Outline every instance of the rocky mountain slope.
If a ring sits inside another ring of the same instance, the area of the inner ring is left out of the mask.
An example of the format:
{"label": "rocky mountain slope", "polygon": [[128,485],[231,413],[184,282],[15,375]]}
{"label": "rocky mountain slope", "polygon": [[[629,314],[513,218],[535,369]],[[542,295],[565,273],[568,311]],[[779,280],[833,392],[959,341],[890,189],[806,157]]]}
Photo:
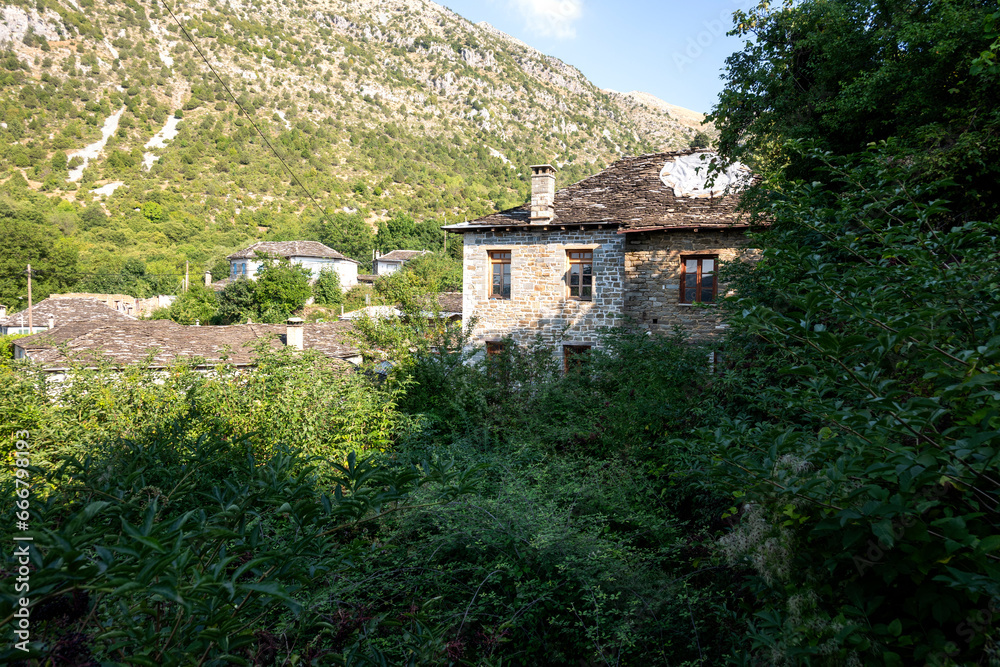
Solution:
{"label": "rocky mountain slope", "polygon": [[5,196],[46,209],[34,192],[50,199],[48,215],[77,241],[84,264],[105,265],[138,254],[173,266],[185,259],[207,263],[248,239],[276,233],[291,234],[305,209],[356,212],[373,225],[401,212],[419,219],[455,220],[518,204],[527,196],[527,165],[550,161],[560,168],[560,184],[594,173],[621,155],[685,146],[697,128],[692,113],[637,93],[626,95],[599,90],[576,69],[484,24],[475,24],[428,0],[254,0],[194,0],[181,4],[142,0],[9,0],[2,6],[0,77],[0,172]]}

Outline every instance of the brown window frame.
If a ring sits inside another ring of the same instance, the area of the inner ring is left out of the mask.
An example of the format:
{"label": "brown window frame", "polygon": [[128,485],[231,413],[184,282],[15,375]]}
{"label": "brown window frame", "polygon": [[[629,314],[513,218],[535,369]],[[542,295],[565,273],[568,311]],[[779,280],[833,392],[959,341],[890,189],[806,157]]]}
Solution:
{"label": "brown window frame", "polygon": [[[567,299],[583,301],[593,301],[594,297],[594,267],[593,250],[587,249],[580,249],[578,250],[570,249],[566,251],[568,266],[566,277]],[[590,266],[590,275],[589,273],[590,282],[589,289],[590,293],[587,297],[583,295],[584,287],[584,266]],[[573,289],[572,280],[574,273],[574,267],[580,267],[578,271],[580,278],[577,295],[573,295]]]}
{"label": "brown window frame", "polygon": [[582,362],[581,356],[592,350],[593,345],[587,344],[565,344],[562,346],[564,367],[564,373],[568,373]]}
{"label": "brown window frame", "polygon": [[505,346],[503,342],[497,341],[486,341],[485,344],[486,353],[487,357],[499,356],[503,353]]}
{"label": "brown window frame", "polygon": [[[503,291],[504,284],[503,280],[504,276],[503,266],[511,267],[512,259],[512,251],[508,250],[497,250],[488,252],[490,270],[489,274],[488,295],[490,299],[510,300],[512,297],[512,269],[507,269],[507,296],[504,296]],[[495,282],[494,280],[495,268],[501,266],[500,273],[501,278],[500,289],[500,293],[494,293]]]}
{"label": "brown window frame", "polygon": [[[715,303],[718,293],[718,255],[687,255],[681,257],[681,268],[679,284],[679,303],[683,304],[706,303]],[[713,278],[711,298],[708,302],[698,298],[703,293],[703,263],[706,259],[713,261],[713,268],[708,274]],[[695,300],[689,300],[685,299],[688,272],[686,264],[690,261],[696,261],[695,282]]]}

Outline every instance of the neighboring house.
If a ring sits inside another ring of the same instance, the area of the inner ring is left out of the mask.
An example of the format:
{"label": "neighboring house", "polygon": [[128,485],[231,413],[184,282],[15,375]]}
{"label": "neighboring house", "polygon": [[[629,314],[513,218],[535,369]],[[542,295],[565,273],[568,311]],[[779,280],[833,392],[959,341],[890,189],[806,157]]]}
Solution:
{"label": "neighboring house", "polygon": [[104,301],[87,297],[70,297],[66,295],[52,295],[32,306],[31,316],[31,330],[28,326],[29,320],[27,309],[5,317],[0,316],[0,335],[36,333],[71,324],[78,325],[78,328],[92,328],[113,322],[135,322],[136,318],[120,309],[109,307]]}
{"label": "neighboring house", "polygon": [[427,250],[394,250],[384,255],[376,255],[373,264],[373,271],[376,276],[387,275],[399,271],[405,263],[415,258],[431,252]]}
{"label": "neighboring house", "polygon": [[224,363],[246,368],[255,364],[256,345],[262,342],[275,349],[287,346],[300,350],[316,349],[330,359],[357,364],[361,362],[360,354],[348,335],[352,327],[350,323],[342,322],[303,325],[301,320],[292,319],[286,324],[257,324],[222,326],[185,326],[166,320],[118,322],[85,327],[75,323],[13,341],[15,358],[26,358],[42,366],[46,372],[62,374],[71,363],[94,365],[103,362],[119,367],[139,363],[157,369],[185,359],[198,360],[201,366],[209,367]]}
{"label": "neighboring house", "polygon": [[138,298],[123,294],[85,293],[65,293],[63,294],[52,294],[47,298],[54,299],[89,299],[98,301],[103,303],[108,307],[130,315],[134,315],[138,317],[147,316],[158,309],[169,307],[177,297],[173,295],[159,295],[148,298]]}
{"label": "neighboring house", "polygon": [[242,277],[255,279],[260,268],[268,257],[279,257],[310,270],[313,280],[317,279],[323,269],[331,269],[338,272],[342,289],[347,290],[358,283],[358,262],[349,258],[319,242],[311,241],[288,241],[286,242],[260,242],[227,257],[231,266],[229,280],[235,280]]}
{"label": "neighboring house", "polygon": [[473,341],[486,344],[487,353],[495,352],[505,336],[524,344],[540,335],[557,347],[562,359],[599,344],[600,329],[623,323],[623,317],[629,317],[643,330],[668,333],[678,326],[696,340],[710,339],[724,326],[714,301],[724,293],[717,281],[718,262],[734,259],[745,244],[745,224],[740,224],[735,211],[737,196],[725,191],[728,184],[737,189],[750,177],[746,168],[736,164],[707,185],[706,172],[710,154],[699,150],[639,156],[619,161],[598,174],[556,192],[554,168],[549,165],[533,166],[531,204],[443,228],[464,235],[464,286],[463,325],[474,321]]}

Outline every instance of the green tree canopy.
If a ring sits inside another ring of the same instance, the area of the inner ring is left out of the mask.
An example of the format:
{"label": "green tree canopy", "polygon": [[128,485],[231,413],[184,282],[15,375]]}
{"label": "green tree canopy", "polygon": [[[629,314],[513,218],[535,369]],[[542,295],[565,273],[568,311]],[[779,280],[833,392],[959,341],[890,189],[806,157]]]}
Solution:
{"label": "green tree canopy", "polygon": [[294,311],[301,308],[312,295],[310,284],[311,272],[303,267],[291,264],[286,260],[266,262],[258,272],[256,283],[257,306],[261,320],[267,322],[282,322]]}
{"label": "green tree canopy", "polygon": [[0,236],[4,243],[4,252],[0,254],[0,304],[8,305],[13,311],[27,306],[27,301],[20,298],[27,295],[27,265],[31,264],[33,273],[32,290],[36,303],[54,292],[68,291],[69,286],[75,283],[77,276],[77,250],[58,228],[47,223],[43,215],[27,205],[17,206],[5,201],[0,201]]}
{"label": "green tree canopy", "polygon": [[178,323],[188,325],[193,325],[197,323],[204,325],[208,324],[216,318],[219,308],[219,300],[215,291],[195,281],[187,291],[182,291],[168,309],[169,318]]}
{"label": "green tree canopy", "polygon": [[983,219],[1000,212],[1000,198],[996,191],[1000,133],[1000,87],[992,71],[975,73],[977,60],[995,44],[997,31],[993,16],[996,4],[964,0],[914,4],[905,0],[874,2],[863,0],[807,1],[774,8],[767,1],[748,11],[737,11],[735,34],[749,39],[746,48],[727,59],[726,85],[710,117],[721,131],[719,146],[724,155],[756,165],[761,173],[789,161],[788,175],[810,179],[810,169],[822,166],[805,154],[785,151],[784,142],[789,139],[806,141],[837,155],[853,154],[875,141],[894,140],[931,180],[950,177],[963,187],[952,194],[960,199],[961,210],[981,210]]}
{"label": "green tree canopy", "polygon": [[336,305],[344,302],[344,291],[341,285],[339,275],[334,269],[323,269],[313,287],[314,302],[318,305]]}

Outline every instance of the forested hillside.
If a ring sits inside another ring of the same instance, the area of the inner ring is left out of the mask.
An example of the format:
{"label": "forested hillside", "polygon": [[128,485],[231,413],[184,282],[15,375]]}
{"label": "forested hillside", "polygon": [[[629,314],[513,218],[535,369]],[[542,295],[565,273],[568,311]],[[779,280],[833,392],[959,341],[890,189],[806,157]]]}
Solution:
{"label": "forested hillside", "polygon": [[[151,274],[178,274],[186,259],[202,269],[251,239],[305,237],[335,241],[354,232],[326,229],[365,222],[371,228],[399,214],[436,225],[523,203],[527,193],[527,165],[550,161],[560,167],[560,183],[571,183],[602,168],[618,156],[689,144],[700,119],[676,110],[626,103],[597,89],[575,68],[542,54],[487,25],[475,25],[439,5],[422,0],[379,2],[201,2],[168,5],[153,1],[45,0],[5,3],[0,66],[0,176],[5,219],[34,220],[46,226],[46,235],[70,238],[82,274],[119,270],[124,258],[142,259]],[[340,250],[366,261],[374,242]],[[64,268],[52,267],[50,279],[66,276]],[[0,298],[14,296],[12,287],[0,289]]]}

